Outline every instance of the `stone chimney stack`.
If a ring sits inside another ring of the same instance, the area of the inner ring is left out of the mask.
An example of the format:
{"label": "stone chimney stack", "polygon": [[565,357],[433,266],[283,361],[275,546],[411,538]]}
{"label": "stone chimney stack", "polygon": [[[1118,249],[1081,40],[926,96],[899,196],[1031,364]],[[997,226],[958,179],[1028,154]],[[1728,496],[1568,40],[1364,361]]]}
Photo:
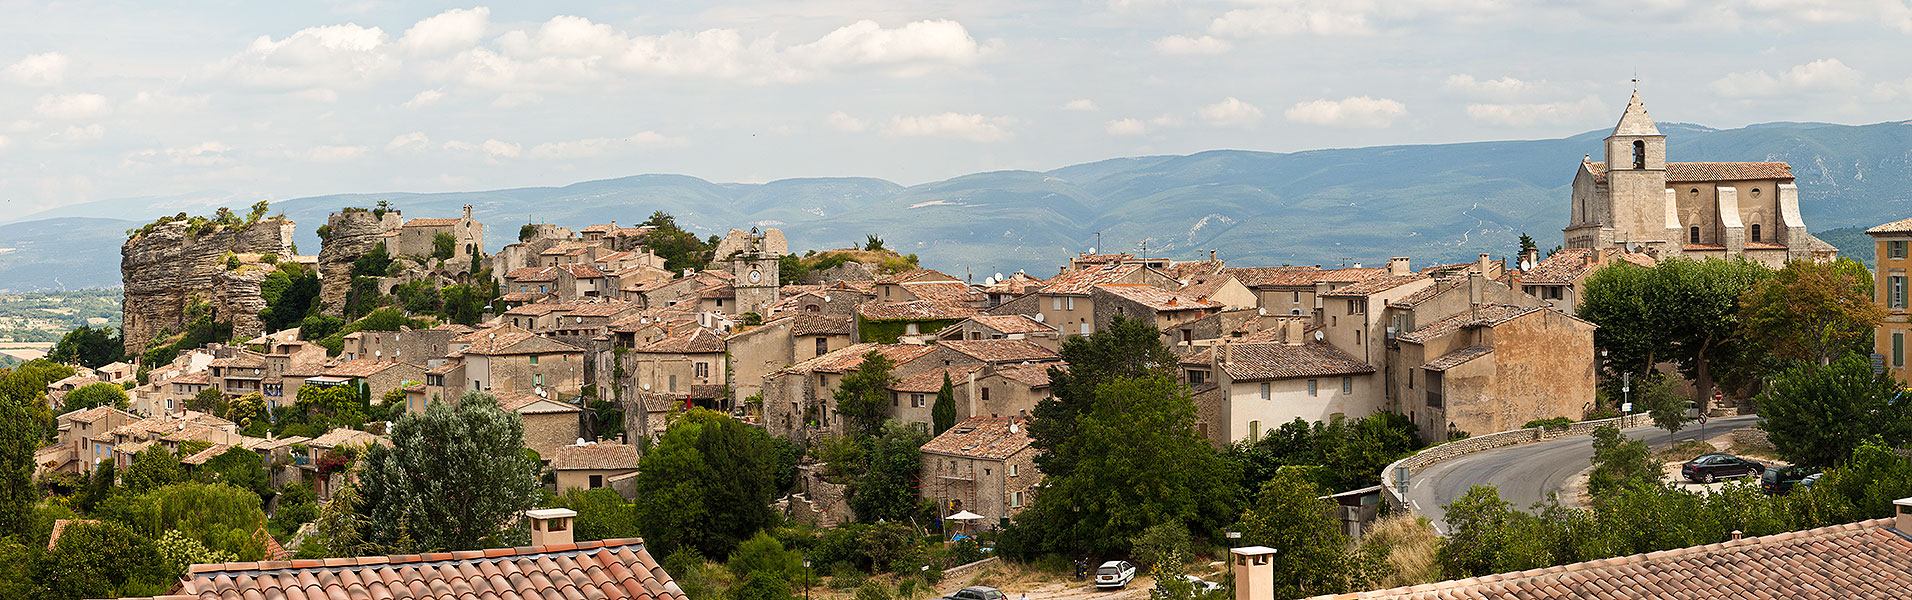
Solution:
{"label": "stone chimney stack", "polygon": [[1479,273],[1485,276],[1489,274],[1490,257],[1488,253],[1480,253],[1477,258],[1476,269]]}
{"label": "stone chimney stack", "polygon": [[1234,577],[1235,589],[1235,600],[1274,600],[1274,579],[1275,575],[1272,560],[1275,549],[1262,546],[1252,546],[1230,549],[1231,571]]}
{"label": "stone chimney stack", "polygon": [[1217,259],[1217,250],[1211,249],[1209,252],[1209,261],[1213,261]]}
{"label": "stone chimney stack", "polygon": [[1529,271],[1535,267],[1539,262],[1538,249],[1523,250],[1520,256],[1520,267],[1522,271]]}
{"label": "stone chimney stack", "polygon": [[1388,274],[1394,276],[1408,275],[1411,271],[1409,257],[1391,257],[1388,262]]}
{"label": "stone chimney stack", "polygon": [[531,545],[538,546],[573,543],[573,521],[577,514],[574,510],[562,508],[529,509],[523,513],[531,526]]}
{"label": "stone chimney stack", "polygon": [[1896,518],[1894,528],[1903,534],[1912,535],[1912,497],[1899,499],[1894,501]]}

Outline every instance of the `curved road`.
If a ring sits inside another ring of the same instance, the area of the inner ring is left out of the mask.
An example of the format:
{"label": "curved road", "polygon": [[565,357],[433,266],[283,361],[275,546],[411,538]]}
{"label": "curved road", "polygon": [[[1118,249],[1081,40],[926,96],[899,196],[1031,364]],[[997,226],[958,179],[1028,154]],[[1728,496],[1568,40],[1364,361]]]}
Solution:
{"label": "curved road", "polygon": [[[1430,519],[1441,532],[1446,533],[1443,506],[1462,496],[1474,485],[1491,485],[1497,488],[1502,499],[1523,510],[1544,501],[1548,493],[1558,491],[1576,474],[1590,466],[1593,453],[1591,436],[1579,435],[1541,442],[1511,446],[1474,453],[1432,465],[1412,475],[1407,497],[1414,512]],[[1731,430],[1751,426],[1761,420],[1757,415],[1709,419],[1704,430],[1709,437]],[[1648,426],[1624,430],[1630,438],[1644,440],[1657,449],[1667,446],[1668,437],[1664,429]],[[1700,439],[1699,423],[1690,422],[1674,437],[1680,441]]]}

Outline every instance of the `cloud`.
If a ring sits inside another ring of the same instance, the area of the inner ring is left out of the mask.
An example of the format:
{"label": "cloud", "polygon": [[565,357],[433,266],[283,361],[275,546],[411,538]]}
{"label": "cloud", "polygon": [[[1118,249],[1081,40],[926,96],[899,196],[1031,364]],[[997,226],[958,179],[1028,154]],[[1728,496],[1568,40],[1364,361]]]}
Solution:
{"label": "cloud", "polygon": [[1883,82],[1875,85],[1871,93],[1871,98],[1877,101],[1893,101],[1902,98],[1912,98],[1912,77],[1900,82]]}
{"label": "cloud", "polygon": [[210,103],[210,95],[181,96],[161,91],[144,90],[137,93],[133,99],[124,106],[133,111],[152,113],[175,113],[202,110]]}
{"label": "cloud", "polygon": [[938,19],[912,22],[895,29],[885,29],[873,20],[862,20],[833,31],[814,42],[790,48],[788,52],[800,63],[825,69],[853,65],[947,64],[965,65],[975,63],[982,56],[982,49],[961,24],[955,21]]}
{"label": "cloud", "polygon": [[1400,102],[1384,98],[1378,99],[1366,96],[1360,96],[1334,100],[1318,100],[1298,103],[1283,112],[1289,121],[1322,126],[1366,128],[1382,128],[1390,126],[1394,121],[1406,114],[1406,107]]}
{"label": "cloud", "polygon": [[1213,55],[1225,53],[1230,49],[1230,44],[1223,40],[1210,36],[1191,37],[1180,35],[1171,35],[1156,40],[1153,45],[1158,52],[1165,55]]}
{"label": "cloud", "polygon": [[529,153],[530,158],[551,159],[567,159],[597,157],[621,154],[634,149],[677,146],[688,145],[689,139],[665,135],[650,131],[645,131],[633,135],[620,138],[597,138],[540,144],[532,148]]}
{"label": "cloud", "polygon": [[1581,123],[1609,112],[1605,104],[1596,97],[1590,96],[1578,101],[1566,101],[1549,103],[1501,104],[1471,104],[1465,107],[1466,114],[1472,119],[1491,124],[1512,127]]}
{"label": "cloud", "polygon": [[914,116],[894,116],[885,129],[885,133],[897,136],[919,136],[942,137],[980,142],[991,142],[1011,139],[1014,134],[1005,128],[1013,122],[1009,118],[948,112],[936,115]]}
{"label": "cloud", "polygon": [[1181,120],[1171,115],[1164,115],[1151,119],[1125,118],[1108,121],[1104,124],[1105,132],[1111,135],[1124,136],[1144,135],[1160,128],[1179,124]]}
{"label": "cloud", "polygon": [[1480,80],[1469,74],[1457,74],[1449,76],[1442,84],[1444,90],[1474,97],[1493,100],[1511,100],[1535,91],[1540,87],[1539,83],[1525,81],[1506,76],[1492,80]]}
{"label": "cloud", "polygon": [[389,152],[418,152],[430,148],[431,142],[428,136],[422,132],[413,132],[395,136],[384,148]]}
{"label": "cloud", "polygon": [[495,99],[489,104],[494,108],[508,109],[536,105],[543,101],[543,96],[534,92],[506,92]]}
{"label": "cloud", "polygon": [[868,127],[867,123],[842,111],[837,111],[826,117],[826,123],[831,127],[839,131],[854,132],[858,132],[865,131]]}
{"label": "cloud", "polygon": [[111,113],[111,107],[106,97],[98,94],[80,93],[82,94],[50,95],[43,96],[35,103],[35,112],[44,117],[67,120],[92,119]]}
{"label": "cloud", "polygon": [[1077,99],[1068,102],[1061,106],[1065,110],[1085,112],[1091,112],[1099,110],[1097,104],[1091,100],[1086,99]]}
{"label": "cloud", "polygon": [[405,108],[421,108],[431,105],[444,98],[445,94],[441,91],[435,90],[423,90],[414,95],[414,97],[400,106]]}
{"label": "cloud", "polygon": [[1264,118],[1263,112],[1259,108],[1233,97],[1229,97],[1217,103],[1199,108],[1195,113],[1197,117],[1213,126],[1253,128]]}
{"label": "cloud", "polygon": [[1234,37],[1286,36],[1304,34],[1325,36],[1364,35],[1374,32],[1367,15],[1358,8],[1360,3],[1331,0],[1288,0],[1273,2],[1268,5],[1230,10],[1212,21],[1209,28],[1211,34]]}
{"label": "cloud", "polygon": [[4,74],[9,78],[27,86],[44,87],[57,85],[63,81],[65,73],[70,64],[69,58],[58,52],[45,53],[29,55],[4,69]]}
{"label": "cloud", "polygon": [[179,166],[219,166],[233,163],[234,159],[229,155],[234,148],[217,141],[208,141],[184,147],[144,150],[132,153],[127,156],[127,162]]}
{"label": "cloud", "polygon": [[1859,87],[1863,81],[1863,73],[1845,65],[1837,59],[1822,59],[1795,66],[1789,70],[1776,76],[1763,71],[1752,71],[1732,73],[1712,82],[1710,87],[1718,94],[1729,97],[1769,96],[1792,91],[1845,90]]}
{"label": "cloud", "polygon": [[213,70],[244,86],[288,91],[315,88],[359,89],[393,74],[398,70],[401,61],[390,55],[385,33],[377,27],[366,28],[351,24],[305,28],[277,42],[269,36],[260,36],[240,53],[216,65]]}
{"label": "cloud", "polygon": [[6,136],[0,134],[0,150],[4,150],[10,143],[10,139]]}
{"label": "cloud", "polygon": [[489,27],[489,9],[484,6],[470,9],[452,9],[420,21],[405,31],[398,43],[401,48],[414,55],[440,55],[470,48],[479,42]]}
{"label": "cloud", "polygon": [[305,158],[314,162],[329,163],[336,163],[353,161],[361,157],[370,149],[366,146],[350,146],[324,145],[315,147],[305,153]]}

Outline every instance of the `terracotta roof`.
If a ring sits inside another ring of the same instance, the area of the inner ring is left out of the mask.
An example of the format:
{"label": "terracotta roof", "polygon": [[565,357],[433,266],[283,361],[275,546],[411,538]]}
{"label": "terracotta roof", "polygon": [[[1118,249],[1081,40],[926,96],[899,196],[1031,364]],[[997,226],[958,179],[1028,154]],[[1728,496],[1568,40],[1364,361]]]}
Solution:
{"label": "terracotta roof", "polygon": [[724,338],[707,329],[701,327],[690,331],[663,338],[652,344],[634,350],[634,352],[683,354],[698,353],[723,353],[726,347]]}
{"label": "terracotta roof", "polygon": [[307,446],[327,448],[350,444],[379,443],[390,444],[386,439],[367,432],[342,427],[330,430],[318,437],[306,442]]}
{"label": "terracotta roof", "polygon": [[524,267],[510,271],[504,278],[514,283],[525,282],[541,282],[556,281],[559,267]]}
{"label": "terracotta roof", "polygon": [[940,392],[946,373],[953,385],[966,381],[970,374],[983,368],[982,365],[959,365],[947,367],[938,367],[901,380],[890,387],[891,391],[906,393],[920,393],[935,394]]}
{"label": "terracotta roof", "polygon": [[1389,303],[1390,307],[1411,308],[1427,301],[1444,292],[1466,285],[1469,281],[1465,278],[1438,279],[1434,284],[1398,300]]}
{"label": "terracotta roof", "polygon": [[1470,310],[1430,323],[1422,325],[1414,331],[1399,335],[1398,340],[1414,343],[1421,343],[1442,337],[1472,326],[1492,326],[1532,312],[1545,309],[1541,307],[1526,307],[1498,304],[1487,304],[1480,307],[1478,317]]}
{"label": "terracotta roof", "polygon": [[1094,288],[1142,305],[1147,308],[1159,312],[1216,309],[1223,307],[1221,303],[1175,292],[1167,291],[1153,286],[1137,284],[1100,284]]}
{"label": "terracotta roof", "polygon": [[57,420],[67,420],[89,422],[94,422],[113,414],[117,414],[130,420],[138,420],[137,416],[131,413],[117,409],[112,406],[97,406],[87,409],[69,412],[59,416]]}
{"label": "terracotta roof", "polygon": [[1313,281],[1321,283],[1356,283],[1387,275],[1386,267],[1347,267],[1334,269],[1318,270],[1313,276]]}
{"label": "terracotta roof", "polygon": [[814,372],[839,373],[855,370],[860,367],[866,353],[875,351],[899,364],[906,363],[931,352],[936,347],[927,345],[859,343],[800,362],[780,370],[776,373],[791,373]]}
{"label": "terracotta roof", "polygon": [[[1295,345],[1274,343],[1226,344],[1226,359],[1221,366],[1233,379],[1251,381],[1374,373],[1375,368],[1328,344],[1312,343]],[[1184,363],[1199,362],[1213,364],[1212,357],[1219,345],[1182,359]]]}
{"label": "terracotta roof", "polygon": [[164,383],[188,385],[210,385],[212,378],[209,370],[200,371],[183,375],[166,380]]}
{"label": "terracotta roof", "polygon": [[1912,218],[1905,219],[1883,224],[1867,229],[1865,233],[1872,234],[1895,233],[1901,233],[1912,232]]}
{"label": "terracotta roof", "polygon": [[1022,271],[1018,271],[1002,280],[983,287],[986,292],[997,294],[1021,294],[1030,288],[1044,285],[1043,279],[1033,277]]}
{"label": "terracotta roof", "polygon": [[578,446],[570,445],[557,447],[550,459],[553,470],[618,470],[637,469],[639,465],[639,453],[635,446],[621,444],[599,443],[590,445]]}
{"label": "terracotta roof", "polygon": [[576,304],[565,313],[565,317],[610,317],[619,315],[626,312],[638,310],[638,306],[631,303],[611,300],[605,301]]}
{"label": "terracotta roof", "polygon": [[461,219],[457,218],[415,218],[404,223],[403,227],[433,227],[454,226],[461,223]]}
{"label": "terracotta roof", "polygon": [[358,359],[342,363],[325,370],[322,376],[348,378],[359,378],[368,377],[394,367],[409,364],[391,360]]}
{"label": "terracotta roof", "polygon": [[1029,447],[1032,440],[1028,433],[1026,420],[1015,417],[973,417],[957,424],[921,447],[922,452],[935,454],[991,460],[1003,460]]}
{"label": "terracotta roof", "polygon": [[1212,275],[1220,273],[1224,266],[1223,260],[1198,260],[1178,262],[1167,268],[1157,270],[1173,279],[1180,281],[1199,276]]}
{"label": "terracotta roof", "polygon": [[213,445],[199,452],[187,457],[180,459],[181,463],[193,465],[202,465],[208,460],[223,453],[232,448],[232,446],[221,444],[213,444]]}
{"label": "terracotta roof", "polygon": [[1060,368],[1066,371],[1067,363],[1056,362],[1052,363],[1021,365],[1008,365],[996,368],[995,374],[1007,379],[1025,384],[1032,388],[1041,388],[1048,387],[1051,382],[1049,370],[1053,368]]}
{"label": "terracotta roof", "polygon": [[1682,249],[1688,251],[1723,251],[1727,248],[1723,245],[1711,244],[1697,244],[1690,243],[1682,245]]}
{"label": "terracotta roof", "polygon": [[1613,558],[1390,589],[1316,597],[1320,599],[1470,600],[1485,599],[1556,600],[1598,598],[1676,598],[1688,600],[1741,599],[1819,599],[1903,598],[1912,586],[1912,539],[1889,529],[1894,521],[1888,518]]}
{"label": "terracotta roof", "polygon": [[923,282],[909,282],[900,285],[918,299],[955,303],[980,301],[984,299],[984,295],[966,283],[958,281],[927,281]]}
{"label": "terracotta roof", "polygon": [[[576,412],[581,412],[581,409],[561,401],[553,400],[527,392],[496,394],[500,409],[506,412],[513,412],[523,414],[546,414]],[[532,405],[548,400],[549,404],[532,407]],[[558,406],[549,406],[553,404]]]}
{"label": "terracotta roof", "polygon": [[582,349],[566,343],[538,336],[528,331],[513,327],[498,328],[495,337],[485,332],[478,332],[484,335],[470,344],[462,353],[492,356],[499,355],[566,353],[583,353]]}
{"label": "terracotta roof", "polygon": [[618,228],[613,225],[609,224],[595,224],[580,230],[580,233],[591,233],[608,232]]}
{"label": "terracotta roof", "polygon": [[721,282],[705,286],[697,290],[697,296],[701,299],[730,299],[736,297],[734,285],[728,283]]}
{"label": "terracotta roof", "polygon": [[1108,265],[1088,267],[1050,279],[1038,292],[1045,294],[1078,295],[1088,295],[1090,290],[1097,285],[1117,283],[1144,267],[1138,264],[1108,264]]}
{"label": "terracotta roof", "polygon": [[1490,346],[1469,346],[1448,353],[1425,363],[1422,368],[1430,370],[1443,371],[1459,366],[1476,358],[1491,354],[1494,349]]}
{"label": "terracotta roof", "polygon": [[1088,254],[1080,254],[1071,261],[1083,264],[1112,264],[1135,258],[1135,254],[1122,253]]}
{"label": "terracotta roof", "polygon": [[959,353],[987,363],[1055,361],[1061,357],[1056,352],[1026,339],[991,339],[989,340],[944,340],[938,344]]}
{"label": "terracotta roof", "polygon": [[406,555],[193,565],[190,574],[169,595],[153,596],[151,600],[205,600],[249,598],[325,598],[343,600],[366,600],[390,598],[508,598],[530,600],[590,599],[609,600],[686,600],[686,596],[649,554],[640,539],[630,538],[535,546]]}
{"label": "terracotta roof", "polygon": [[1761,241],[1753,241],[1744,243],[1744,249],[1764,249],[1769,250],[1774,249],[1785,250],[1786,246],[1778,243]]}
{"label": "terracotta roof", "polygon": [[264,356],[256,353],[248,352],[241,352],[233,356],[221,359],[216,359],[208,363],[208,367],[253,368],[264,368],[266,364]]}
{"label": "terracotta roof", "polygon": [[606,274],[590,264],[574,264],[559,265],[557,268],[565,271],[571,274],[574,278],[585,279],[606,277]]}
{"label": "terracotta roof", "polygon": [[528,291],[526,292],[514,292],[503,294],[500,298],[500,302],[533,302],[546,297],[552,296],[553,293]]}
{"label": "terracotta roof", "polygon": [[541,316],[556,312],[563,312],[570,308],[569,303],[553,302],[544,302],[524,305],[507,310],[503,315],[526,316]]}
{"label": "terracotta roof", "polygon": [[312,438],[301,436],[287,436],[289,437],[276,438],[254,444],[251,448],[256,451],[261,450],[269,451],[283,447],[310,442]]}
{"label": "terracotta roof", "polygon": [[1320,270],[1313,267],[1303,266],[1283,266],[1279,267],[1234,267],[1222,269],[1222,273],[1234,276],[1246,286],[1251,287],[1296,286],[1312,286]]}
{"label": "terracotta roof", "polygon": [[879,277],[874,282],[880,284],[900,284],[914,282],[943,281],[960,283],[959,279],[932,269],[922,269],[918,268]]}
{"label": "terracotta roof", "polygon": [[992,315],[982,314],[970,317],[965,320],[1004,334],[1052,332],[1058,331],[1055,327],[1036,320],[1026,315],[1017,314],[1009,315]]}
{"label": "terracotta roof", "polygon": [[865,319],[878,321],[893,320],[933,320],[946,319],[955,320],[970,317],[981,313],[978,309],[966,305],[922,300],[916,300],[905,302],[878,302],[861,304],[857,308],[857,313]]}
{"label": "terracotta roof", "polygon": [[805,336],[810,335],[846,335],[854,333],[855,326],[854,319],[848,316],[833,316],[814,313],[800,313],[789,318],[796,319],[792,326],[793,335]]}
{"label": "terracotta roof", "polygon": [[[1789,164],[1784,162],[1688,162],[1684,163],[1666,163],[1666,182],[1671,183],[1687,183],[1762,180],[1790,180],[1794,178]],[[1591,175],[1598,181],[1606,181],[1607,170],[1605,161],[1585,163]]]}
{"label": "terracotta roof", "polygon": [[1322,297],[1354,297],[1365,296],[1389,290],[1418,281],[1428,279],[1428,277],[1418,274],[1408,275],[1386,275],[1369,278],[1363,281],[1322,293]]}

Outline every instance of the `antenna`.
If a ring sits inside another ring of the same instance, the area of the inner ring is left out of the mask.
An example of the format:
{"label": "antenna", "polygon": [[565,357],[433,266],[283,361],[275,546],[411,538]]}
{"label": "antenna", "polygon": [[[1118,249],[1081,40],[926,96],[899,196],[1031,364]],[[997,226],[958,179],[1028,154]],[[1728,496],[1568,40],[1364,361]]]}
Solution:
{"label": "antenna", "polygon": [[[1097,240],[1096,247],[1102,247],[1102,239],[1101,241],[1102,232],[1098,230],[1095,232],[1096,240]],[[1095,252],[1094,247],[1090,251],[1091,255]]]}

